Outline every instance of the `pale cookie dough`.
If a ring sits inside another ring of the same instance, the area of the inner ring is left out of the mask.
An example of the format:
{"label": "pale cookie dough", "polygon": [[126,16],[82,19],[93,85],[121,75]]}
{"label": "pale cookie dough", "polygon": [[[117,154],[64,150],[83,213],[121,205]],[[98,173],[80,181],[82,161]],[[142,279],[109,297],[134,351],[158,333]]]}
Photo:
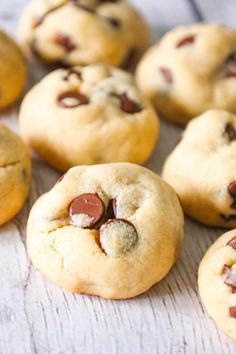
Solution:
{"label": "pale cookie dough", "polygon": [[178,257],[183,237],[183,213],[177,196],[171,187],[153,172],[143,167],[129,163],[114,163],[91,166],[78,166],[71,169],[63,176],[49,192],[40,197],[33,207],[29,217],[27,231],[27,245],[29,255],[34,265],[44,274],[60,286],[73,292],[91,294],[114,299],[122,299],[136,296],[144,292],[166,275]]}
{"label": "pale cookie dough", "polygon": [[149,31],[141,15],[130,5],[124,1],[74,0],[31,0],[22,15],[19,32],[22,43],[27,52],[30,48],[37,56],[48,62],[60,62],[67,65],[86,65],[96,63],[105,63],[117,66],[128,67],[138,59],[149,43]]}
{"label": "pale cookie dough", "polygon": [[0,31],[0,87],[0,110],[8,106],[16,100],[20,94],[24,86],[26,79],[26,65],[25,60],[22,53],[20,49],[14,41],[4,33],[5,32]]}
{"label": "pale cookie dough", "polygon": [[73,166],[80,164],[89,164],[124,161],[142,163],[150,156],[159,133],[159,123],[155,112],[151,105],[136,87],[131,75],[119,69],[104,65],[93,65],[86,67],[76,67],[68,69],[58,69],[47,76],[26,95],[20,111],[20,127],[22,135],[27,144],[36,151],[40,156],[57,169],[64,171]]}
{"label": "pale cookie dough", "polygon": [[216,226],[222,226],[228,228],[236,228],[236,166],[235,162],[236,150],[236,115],[222,110],[210,110],[191,121],[184,132],[181,140],[167,159],[164,165],[163,172],[163,177],[177,192],[181,200],[183,208],[188,215],[201,222],[207,225]]}
{"label": "pale cookie dough", "polygon": [[219,327],[229,336],[236,341],[236,230],[232,230],[224,234],[211,246],[205,255],[200,264],[198,277],[199,289],[201,298],[206,308],[210,315]]}
{"label": "pale cookie dough", "polygon": [[153,47],[146,53],[138,66],[137,73],[137,81],[139,86],[163,116],[173,121],[184,124],[194,117],[211,108],[220,108],[236,113],[236,31],[216,24],[207,24],[205,23],[179,27],[167,33],[158,44]]}
{"label": "pale cookie dough", "polygon": [[19,212],[23,205],[28,195],[31,179],[31,162],[26,148],[20,137],[15,134],[4,125],[0,124],[0,225],[1,225],[9,220]]}

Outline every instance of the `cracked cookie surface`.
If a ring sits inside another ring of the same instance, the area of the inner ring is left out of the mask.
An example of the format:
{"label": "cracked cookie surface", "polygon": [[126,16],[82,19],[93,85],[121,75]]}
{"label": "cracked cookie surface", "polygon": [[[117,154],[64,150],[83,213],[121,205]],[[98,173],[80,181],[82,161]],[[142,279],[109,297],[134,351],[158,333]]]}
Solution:
{"label": "cracked cookie surface", "polygon": [[199,267],[198,278],[199,290],[201,298],[206,308],[210,315],[219,327],[229,336],[236,341],[236,230],[232,230],[219,237],[206,253],[201,262]]}
{"label": "cracked cookie surface", "polygon": [[20,49],[14,41],[4,33],[5,32],[0,31],[0,64],[1,68],[0,73],[0,109],[3,109],[8,106],[16,100],[20,94],[24,86],[26,79],[26,65],[25,60],[22,53]]}
{"label": "cracked cookie surface", "polygon": [[0,225],[8,221],[19,212],[25,201],[28,195],[31,179],[31,162],[26,148],[19,136],[18,136],[5,126],[0,123]]}
{"label": "cracked cookie surface", "polygon": [[170,186],[163,181],[155,174],[146,168],[130,163],[114,163],[110,164],[87,166],[78,166],[70,169],[58,183],[47,193],[40,197],[32,209],[29,217],[27,231],[27,246],[29,255],[34,265],[44,274],[62,287],[74,292],[98,295],[107,298],[119,299],[132,297],[144,292],[166,275],[178,257],[183,235],[183,214],[177,196]]}
{"label": "cracked cookie surface", "polygon": [[167,118],[178,123],[185,124],[191,119],[209,109],[218,108],[227,110],[236,113],[236,103],[235,99],[236,89],[236,31],[217,24],[209,24],[205,23],[196,25],[182,26],[177,28],[167,33],[160,41],[160,42],[148,50],[138,65],[137,72],[137,81],[139,86],[162,115]]}
{"label": "cracked cookie surface", "polygon": [[31,48],[36,55],[48,62],[59,62],[69,65],[86,65],[101,62],[117,66],[128,67],[137,61],[149,42],[149,31],[141,15],[127,3],[124,1],[113,1],[85,0],[81,1],[63,0],[31,0],[22,15],[19,31],[23,46],[28,50]]}
{"label": "cracked cookie surface", "polygon": [[64,171],[73,166],[80,164],[90,164],[125,161],[137,163],[142,163],[150,156],[159,133],[159,120],[152,106],[136,87],[132,76],[124,71],[110,66],[102,65],[91,65],[86,67],[75,67],[68,69],[60,69],[53,72],[32,88],[30,92],[24,98],[20,111],[20,129],[23,137],[27,144],[32,148],[44,159],[57,169]]}
{"label": "cracked cookie surface", "polygon": [[163,178],[175,189],[181,200],[183,208],[188,215],[201,222],[207,225],[214,226],[220,226],[228,228],[236,228],[236,169],[235,165],[236,145],[236,115],[222,110],[209,110],[200,116],[192,120],[187,126],[180,141],[171,153],[165,162],[163,169]]}

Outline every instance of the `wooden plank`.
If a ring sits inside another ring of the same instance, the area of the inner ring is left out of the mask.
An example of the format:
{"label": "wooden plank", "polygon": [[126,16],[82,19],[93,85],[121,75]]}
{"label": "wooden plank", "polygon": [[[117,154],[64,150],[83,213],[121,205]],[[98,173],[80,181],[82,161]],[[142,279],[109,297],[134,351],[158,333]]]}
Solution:
{"label": "wooden plank", "polygon": [[[25,246],[25,226],[29,210],[38,196],[48,190],[55,182],[59,174],[41,161],[34,159],[33,167],[34,179],[31,195],[22,212],[11,222],[0,228],[0,258],[1,278],[0,307],[0,354],[56,353],[117,353],[128,354],[132,353],[195,354],[227,354],[236,352],[236,345],[219,331],[205,312],[199,300],[197,288],[197,271],[199,262],[206,249],[222,231],[204,227],[186,218],[184,248],[180,259],[177,264],[163,281],[155,286],[147,293],[129,301],[108,301],[99,298],[72,294],[62,290],[48,280],[32,267],[27,257]],[[169,0],[161,1],[151,0],[145,1],[131,0],[142,11],[153,28],[154,39],[158,39],[164,31],[176,25],[196,21],[197,17],[192,5],[186,0],[173,1]],[[147,166],[157,172],[161,171],[164,160],[175,144],[181,131],[179,127],[163,121],[161,125],[161,137]],[[0,0],[0,26],[15,35],[17,19],[27,0]],[[1,119],[17,131],[17,105],[11,109],[2,113]],[[31,84],[40,73],[34,67],[31,71]]]}

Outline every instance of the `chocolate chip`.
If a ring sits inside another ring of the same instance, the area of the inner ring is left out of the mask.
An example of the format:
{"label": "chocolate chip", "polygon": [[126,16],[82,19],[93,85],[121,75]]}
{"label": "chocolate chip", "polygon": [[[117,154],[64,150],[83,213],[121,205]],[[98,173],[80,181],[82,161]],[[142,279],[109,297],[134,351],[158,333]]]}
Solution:
{"label": "chocolate chip", "polygon": [[228,185],[227,190],[228,188],[228,193],[229,193],[233,200],[233,203],[231,204],[231,208],[236,209],[236,181],[234,181]]}
{"label": "chocolate chip", "polygon": [[70,206],[69,211],[70,217],[73,225],[82,228],[88,228],[93,226],[101,219],[104,214],[105,210],[103,202],[97,193],[86,193],[80,195],[73,200]]}
{"label": "chocolate chip", "polygon": [[164,78],[167,84],[171,85],[173,82],[173,78],[171,70],[165,67],[160,67],[159,70]]}
{"label": "chocolate chip", "polygon": [[113,27],[117,29],[121,27],[121,21],[115,18],[109,17],[110,18],[106,17],[106,19]]}
{"label": "chocolate chip", "polygon": [[236,306],[233,306],[229,308],[229,316],[233,318],[236,318]]}
{"label": "chocolate chip", "polygon": [[233,293],[235,293],[236,291],[236,272],[235,270],[233,274],[232,267],[228,266],[229,265],[224,265],[223,267],[222,274],[224,281],[224,283],[230,287],[231,288]]}
{"label": "chocolate chip", "polygon": [[189,45],[193,44],[195,41],[195,37],[197,36],[193,35],[189,35],[191,36],[188,36],[182,39],[177,43],[176,48],[178,48]]}
{"label": "chocolate chip", "polygon": [[60,107],[65,108],[74,108],[79,106],[82,105],[88,104],[88,98],[84,95],[76,91],[68,91],[63,93],[58,96],[57,101]]}
{"label": "chocolate chip", "polygon": [[132,114],[137,113],[139,113],[142,109],[140,105],[128,97],[127,93],[125,91],[124,93],[117,96],[119,97],[121,104],[121,108],[124,112]]}
{"label": "chocolate chip", "polygon": [[75,68],[71,67],[69,68],[68,68],[66,73],[64,77],[63,78],[64,81],[67,81],[70,77],[70,76],[74,74],[75,75],[82,81],[82,73],[79,71],[75,70]]}
{"label": "chocolate chip", "polygon": [[231,77],[236,77],[236,53],[231,53],[233,54],[230,54],[224,63],[223,66],[222,70],[223,76],[228,78]]}
{"label": "chocolate chip", "polygon": [[234,249],[236,250],[236,236],[235,236],[226,244],[228,245]]}
{"label": "chocolate chip", "polygon": [[100,240],[101,246],[107,255],[113,257],[118,257],[127,252],[131,250],[135,245],[137,241],[138,237],[136,229],[132,223],[126,220],[122,219],[113,219],[106,222],[100,229]]}
{"label": "chocolate chip", "polygon": [[234,214],[227,215],[221,214],[220,213],[221,218],[226,222],[233,221],[231,220],[236,220],[236,215]]}
{"label": "chocolate chip", "polygon": [[109,219],[114,219],[116,216],[116,198],[109,200],[106,212],[106,217],[109,221]]}
{"label": "chocolate chip", "polygon": [[67,35],[62,33],[58,33],[55,38],[55,43],[61,46],[68,52],[69,52],[73,51],[76,47],[76,46],[72,39]]}
{"label": "chocolate chip", "polygon": [[234,127],[231,123],[227,123],[225,127],[225,129],[223,135],[224,135],[230,140],[228,141],[232,141],[236,139],[236,131]]}

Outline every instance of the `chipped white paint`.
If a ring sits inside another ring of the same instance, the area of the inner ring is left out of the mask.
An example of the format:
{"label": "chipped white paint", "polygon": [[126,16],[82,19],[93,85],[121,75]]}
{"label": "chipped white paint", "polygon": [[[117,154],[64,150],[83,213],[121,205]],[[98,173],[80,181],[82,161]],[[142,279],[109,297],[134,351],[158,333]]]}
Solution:
{"label": "chipped white paint", "polygon": [[[22,212],[12,221],[0,228],[0,350],[0,354],[56,353],[95,353],[150,354],[154,353],[169,354],[185,353],[190,354],[227,354],[236,352],[236,345],[222,333],[218,331],[214,324],[206,314],[199,300],[197,289],[197,270],[199,262],[206,249],[221,231],[204,227],[190,220],[186,220],[184,248],[180,260],[165,279],[145,294],[129,301],[106,301],[96,297],[75,295],[62,290],[45,278],[30,265],[25,248],[25,226],[29,209],[37,197],[51,187],[60,175],[40,160],[34,160],[34,179],[31,196]],[[162,0],[132,0],[144,13],[153,28],[153,38],[157,39],[167,29],[178,24],[190,23],[201,17],[210,20],[215,20],[236,26],[236,0],[195,0],[201,12],[195,13],[193,0]],[[166,156],[173,147],[179,136],[181,129],[166,122],[162,122],[161,138],[152,157],[147,165],[155,171],[159,172]],[[0,0],[0,27],[5,28],[11,35],[16,35],[17,21],[26,0]],[[2,120],[17,131],[17,106],[0,115]],[[41,75],[38,70],[30,70],[32,80]]]}

